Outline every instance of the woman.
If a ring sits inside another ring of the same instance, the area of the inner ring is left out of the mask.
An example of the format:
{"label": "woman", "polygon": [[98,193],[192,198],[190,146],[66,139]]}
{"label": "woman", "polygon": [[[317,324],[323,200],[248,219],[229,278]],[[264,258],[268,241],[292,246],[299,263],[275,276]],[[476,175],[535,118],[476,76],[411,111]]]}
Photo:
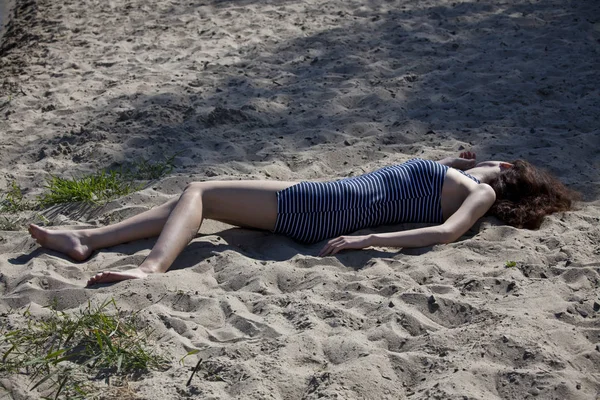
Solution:
{"label": "woman", "polygon": [[[179,198],[116,224],[100,228],[79,230],[47,230],[32,224],[28,230],[41,246],[64,253],[78,261],[84,261],[96,250],[139,239],[158,236],[158,240],[148,256],[138,267],[122,272],[100,272],[90,279],[88,285],[145,277],[151,273],[166,272],[179,254],[197,233],[204,217],[239,226],[268,230],[286,235],[300,241],[312,243],[325,239],[330,239],[320,252],[320,256],[332,255],[344,249],[357,249],[373,246],[398,247],[420,247],[456,241],[487,212],[516,227],[537,228],[546,214],[570,209],[575,195],[553,177],[521,160],[511,163],[492,161],[475,164],[475,153],[463,152],[459,158],[447,158],[439,162],[417,159],[378,170],[361,176],[328,182],[226,181],[198,182],[189,184]],[[343,235],[364,228],[402,222],[429,222],[437,225],[397,232],[350,236]]]}

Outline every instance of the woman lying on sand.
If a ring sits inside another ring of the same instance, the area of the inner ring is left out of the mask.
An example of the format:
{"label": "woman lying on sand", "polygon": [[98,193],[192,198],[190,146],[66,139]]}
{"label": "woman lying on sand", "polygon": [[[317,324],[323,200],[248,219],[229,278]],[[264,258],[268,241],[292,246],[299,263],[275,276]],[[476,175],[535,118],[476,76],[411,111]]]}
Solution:
{"label": "woman lying on sand", "polygon": [[[486,213],[497,216],[509,225],[533,229],[540,227],[544,215],[571,209],[575,194],[546,172],[539,170],[521,159],[512,163],[489,161],[476,164],[474,152],[462,152],[459,158],[447,158],[438,162],[416,159],[359,176],[328,182],[228,181],[197,182],[189,184],[179,198],[116,224],[99,228],[79,230],[48,230],[31,224],[29,231],[41,246],[64,253],[78,261],[86,260],[93,251],[143,238],[158,236],[158,240],[145,260],[139,266],[123,272],[100,272],[88,280],[88,285],[145,277],[151,273],[164,273],[197,233],[204,218],[217,220],[233,225],[273,231],[307,243],[330,239],[320,252],[320,256],[333,255],[344,249],[359,249],[371,246],[398,247],[420,247],[456,241]],[[404,222],[424,222],[438,225],[404,231],[353,236],[341,236],[364,228]]]}

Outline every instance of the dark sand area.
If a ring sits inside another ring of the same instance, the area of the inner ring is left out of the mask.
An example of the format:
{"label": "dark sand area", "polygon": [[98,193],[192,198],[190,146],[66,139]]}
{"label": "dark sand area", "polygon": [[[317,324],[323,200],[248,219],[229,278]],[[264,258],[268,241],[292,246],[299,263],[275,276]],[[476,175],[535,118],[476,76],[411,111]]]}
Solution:
{"label": "dark sand area", "polygon": [[1,45],[6,28],[7,25],[10,19],[9,17],[14,6],[14,0],[0,0],[0,45]]}

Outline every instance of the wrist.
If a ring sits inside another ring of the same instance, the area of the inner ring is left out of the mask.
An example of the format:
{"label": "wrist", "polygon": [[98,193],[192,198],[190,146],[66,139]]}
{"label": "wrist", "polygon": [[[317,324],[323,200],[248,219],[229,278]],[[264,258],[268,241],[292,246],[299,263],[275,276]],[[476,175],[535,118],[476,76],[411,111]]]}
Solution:
{"label": "wrist", "polygon": [[456,159],[455,157],[445,157],[445,158],[437,162],[440,164],[452,167]]}

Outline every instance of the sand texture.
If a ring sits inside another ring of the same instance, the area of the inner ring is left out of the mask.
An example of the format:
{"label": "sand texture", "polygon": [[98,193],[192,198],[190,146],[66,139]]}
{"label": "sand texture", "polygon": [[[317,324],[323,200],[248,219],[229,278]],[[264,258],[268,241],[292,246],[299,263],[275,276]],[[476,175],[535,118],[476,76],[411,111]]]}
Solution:
{"label": "sand texture", "polygon": [[0,43],[2,43],[2,38],[7,28],[7,25],[11,19],[12,14],[12,10],[14,6],[14,0],[0,0]]}
{"label": "sand texture", "polygon": [[[482,159],[511,160],[522,157],[549,170],[584,195],[577,211],[550,216],[538,231],[518,230],[486,217],[456,243],[414,250],[377,248],[318,258],[322,243],[308,246],[265,232],[239,229],[209,220],[167,274],[85,290],[85,280],[98,271],[140,263],[155,241],[145,240],[109,248],[80,263],[39,248],[22,227],[35,213],[19,213],[21,231],[0,231],[0,316],[31,305],[34,312],[55,300],[59,309],[69,311],[112,297],[125,310],[139,310],[158,335],[158,348],[174,359],[170,371],[152,373],[129,383],[140,399],[555,399],[596,399],[600,392],[600,7],[598,0],[480,1],[420,0],[283,0],[279,1],[179,0],[17,0],[14,19],[0,49],[0,190],[15,180],[32,200],[41,193],[48,175],[77,176],[142,158],[157,159],[177,153],[174,172],[140,191],[97,208],[60,206],[42,213],[54,226],[93,226],[121,220],[173,198],[191,181],[226,179],[324,179],[354,175],[415,157],[438,159],[471,148]],[[2,382],[9,399],[37,398],[25,377]],[[205,360],[190,386],[185,384],[198,357]],[[193,348],[201,351],[181,366],[177,361]]]}

